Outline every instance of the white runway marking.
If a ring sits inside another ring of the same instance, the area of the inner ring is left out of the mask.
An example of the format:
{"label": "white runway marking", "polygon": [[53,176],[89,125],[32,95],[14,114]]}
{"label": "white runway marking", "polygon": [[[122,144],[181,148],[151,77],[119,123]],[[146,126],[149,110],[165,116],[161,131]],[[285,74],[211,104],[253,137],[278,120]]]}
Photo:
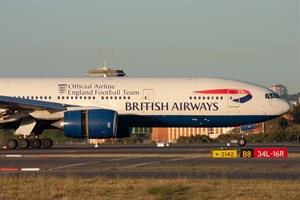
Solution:
{"label": "white runway marking", "polygon": [[6,157],[22,157],[22,155],[6,155]]}
{"label": "white runway marking", "polygon": [[54,170],[68,168],[79,166],[91,164],[101,162],[99,161],[91,161],[93,162],[80,163],[68,165],[62,166],[57,167],[49,169],[47,170]]}
{"label": "white runway marking", "polygon": [[160,161],[152,161],[154,162],[141,163],[127,166],[121,167],[124,168],[129,168],[136,167],[140,166],[149,165],[160,163]]}
{"label": "white runway marking", "polygon": [[178,158],[166,160],[165,162],[169,162],[176,161],[185,160],[199,158],[197,157],[188,157],[186,158]]}
{"label": "white runway marking", "polygon": [[118,161],[125,160],[134,159],[134,157],[129,157],[125,158],[117,158],[106,160],[109,161]]}
{"label": "white runway marking", "polygon": [[21,168],[21,171],[39,171],[41,169],[39,168]]}

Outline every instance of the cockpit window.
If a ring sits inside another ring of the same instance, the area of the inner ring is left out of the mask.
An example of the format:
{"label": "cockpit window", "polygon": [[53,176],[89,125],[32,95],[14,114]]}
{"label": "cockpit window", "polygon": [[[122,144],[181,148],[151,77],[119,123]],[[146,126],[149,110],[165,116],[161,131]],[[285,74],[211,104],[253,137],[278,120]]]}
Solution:
{"label": "cockpit window", "polygon": [[267,93],[265,96],[266,99],[281,98],[277,93]]}

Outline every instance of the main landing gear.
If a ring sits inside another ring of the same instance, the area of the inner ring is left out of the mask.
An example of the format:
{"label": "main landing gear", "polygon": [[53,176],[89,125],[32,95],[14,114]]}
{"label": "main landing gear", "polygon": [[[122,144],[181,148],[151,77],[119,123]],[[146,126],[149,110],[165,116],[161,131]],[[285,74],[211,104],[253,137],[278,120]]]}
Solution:
{"label": "main landing gear", "polygon": [[41,138],[43,139],[35,138],[31,138],[27,139],[25,138],[21,138],[19,139],[10,139],[8,140],[6,145],[8,149],[15,149],[18,147],[21,149],[28,149],[26,148],[38,149],[40,148],[47,149],[51,148],[53,145],[53,141],[49,138]]}

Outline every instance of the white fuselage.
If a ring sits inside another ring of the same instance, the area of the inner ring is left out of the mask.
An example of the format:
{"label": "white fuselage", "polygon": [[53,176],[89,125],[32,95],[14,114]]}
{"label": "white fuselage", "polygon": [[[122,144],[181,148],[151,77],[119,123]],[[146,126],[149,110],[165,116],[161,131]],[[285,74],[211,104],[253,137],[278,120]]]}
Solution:
{"label": "white fuselage", "polygon": [[[215,78],[102,78],[49,78],[42,77],[38,78],[0,78],[0,95],[4,96],[58,103],[66,105],[67,110],[86,109],[108,109],[116,111],[120,117],[121,123],[131,126],[224,126],[228,126],[252,123],[268,120],[281,115],[289,110],[289,104],[281,98],[268,98],[268,94],[273,94],[272,90],[253,84],[234,80]],[[53,112],[46,109],[30,110],[31,115],[38,119],[56,119],[63,118],[63,111]]]}

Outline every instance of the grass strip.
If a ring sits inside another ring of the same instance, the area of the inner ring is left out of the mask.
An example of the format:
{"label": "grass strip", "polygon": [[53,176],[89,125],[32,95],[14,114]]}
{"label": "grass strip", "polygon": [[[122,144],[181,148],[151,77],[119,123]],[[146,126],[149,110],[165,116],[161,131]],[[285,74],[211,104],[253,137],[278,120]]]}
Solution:
{"label": "grass strip", "polygon": [[140,199],[144,200],[161,199],[234,199],[284,199],[295,200],[299,198],[300,194],[299,186],[300,180],[291,181],[289,180],[251,180],[203,179],[199,180],[181,179],[134,179],[118,178],[112,179],[99,177],[95,178],[62,177],[50,176],[25,176],[17,177],[6,175],[8,176],[1,176],[0,183],[0,199],[13,199],[17,200],[30,199],[42,199],[47,200],[60,199],[64,200],[71,199],[101,199],[105,200],[116,199]]}

